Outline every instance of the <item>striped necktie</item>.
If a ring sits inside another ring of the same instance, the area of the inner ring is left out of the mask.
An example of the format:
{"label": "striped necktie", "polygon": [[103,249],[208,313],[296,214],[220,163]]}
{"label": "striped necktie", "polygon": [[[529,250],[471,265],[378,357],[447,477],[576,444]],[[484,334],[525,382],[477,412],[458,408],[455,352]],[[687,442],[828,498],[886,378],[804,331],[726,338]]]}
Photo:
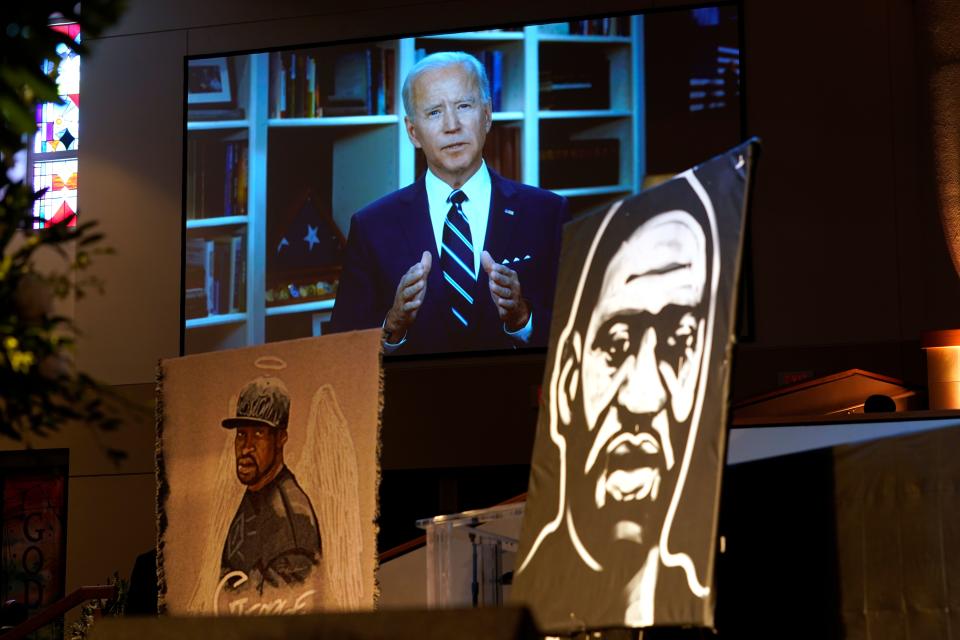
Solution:
{"label": "striped necktie", "polygon": [[447,200],[451,205],[444,223],[440,257],[440,264],[450,309],[450,319],[453,325],[461,329],[469,327],[473,314],[474,291],[477,278],[474,271],[474,251],[469,223],[462,209],[462,204],[468,197],[460,190],[454,190]]}

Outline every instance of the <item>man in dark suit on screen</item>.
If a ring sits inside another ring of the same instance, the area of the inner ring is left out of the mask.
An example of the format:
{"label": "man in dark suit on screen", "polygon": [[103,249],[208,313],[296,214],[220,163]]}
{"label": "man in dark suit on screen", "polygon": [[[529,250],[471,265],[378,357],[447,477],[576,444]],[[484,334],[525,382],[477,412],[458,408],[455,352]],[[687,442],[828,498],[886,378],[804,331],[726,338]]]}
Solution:
{"label": "man in dark suit on screen", "polygon": [[563,225],[567,215],[567,201],[556,194],[505,179],[488,168],[481,153],[492,122],[490,91],[484,67],[477,59],[463,52],[441,52],[425,57],[409,72],[402,89],[408,138],[425,155],[428,171],[412,185],[381,198],[352,217],[344,266],[331,323],[334,332],[383,326],[385,351],[397,354],[495,349],[546,345]]}

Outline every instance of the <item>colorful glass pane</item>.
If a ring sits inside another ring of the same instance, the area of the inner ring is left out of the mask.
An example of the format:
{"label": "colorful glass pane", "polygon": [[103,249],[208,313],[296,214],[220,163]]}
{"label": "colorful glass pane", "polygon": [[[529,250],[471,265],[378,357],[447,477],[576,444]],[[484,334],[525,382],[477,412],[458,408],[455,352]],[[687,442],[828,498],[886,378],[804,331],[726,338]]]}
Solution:
{"label": "colorful glass pane", "polygon": [[73,96],[65,96],[65,104],[47,103],[37,106],[38,129],[36,139],[35,151],[43,153],[59,151],[76,150],[78,146],[79,95],[74,102]]}
{"label": "colorful glass pane", "polygon": [[[40,161],[34,162],[34,188],[38,190],[45,188],[49,189],[35,204],[34,214],[41,221],[36,226],[43,226],[64,220],[77,211],[78,159]],[[76,217],[70,222],[70,226],[76,225]]]}
{"label": "colorful glass pane", "polygon": [[64,34],[78,42],[80,42],[80,25],[77,23],[68,23],[64,24],[51,25],[50,29]]}
{"label": "colorful glass pane", "polygon": [[[57,52],[60,57],[57,81],[59,94],[64,104],[47,103],[37,107],[36,118],[38,129],[35,139],[34,151],[39,153],[73,150],[77,150],[79,133],[78,127],[79,115],[80,57],[74,53],[66,45],[58,45]],[[73,38],[76,42],[80,42],[79,25],[58,25],[50,27]],[[48,61],[43,64],[43,71],[48,74],[53,72],[53,63]]]}

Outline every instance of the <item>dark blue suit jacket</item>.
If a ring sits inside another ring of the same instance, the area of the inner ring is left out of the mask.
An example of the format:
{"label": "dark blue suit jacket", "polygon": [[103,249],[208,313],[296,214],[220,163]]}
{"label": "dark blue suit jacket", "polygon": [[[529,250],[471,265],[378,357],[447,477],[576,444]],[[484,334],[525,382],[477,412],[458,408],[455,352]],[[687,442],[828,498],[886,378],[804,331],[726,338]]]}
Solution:
{"label": "dark blue suit jacket", "polygon": [[[399,281],[409,268],[420,261],[423,251],[430,251],[433,260],[424,301],[402,347],[394,353],[401,354],[512,348],[516,344],[505,332],[490,294],[487,275],[481,267],[476,290],[474,316],[469,333],[451,331],[449,306],[446,302],[436,241],[430,219],[424,177],[413,184],[381,198],[355,214],[351,222],[344,265],[331,322],[331,332],[380,327],[393,303]],[[498,264],[506,260],[509,267],[517,272],[523,295],[529,302],[533,313],[533,332],[528,346],[545,346],[549,332],[561,241],[562,226],[569,216],[566,199],[550,192],[505,179],[491,170],[491,207],[484,247]]]}

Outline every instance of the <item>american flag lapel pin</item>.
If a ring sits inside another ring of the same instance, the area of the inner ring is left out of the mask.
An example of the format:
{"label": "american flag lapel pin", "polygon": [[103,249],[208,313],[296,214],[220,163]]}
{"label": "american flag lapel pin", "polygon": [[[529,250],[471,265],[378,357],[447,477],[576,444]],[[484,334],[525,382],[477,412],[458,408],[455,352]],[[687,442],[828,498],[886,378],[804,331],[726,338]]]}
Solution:
{"label": "american flag lapel pin", "polygon": [[514,216],[515,214],[514,210],[508,208],[504,208],[504,213],[510,216]]}

